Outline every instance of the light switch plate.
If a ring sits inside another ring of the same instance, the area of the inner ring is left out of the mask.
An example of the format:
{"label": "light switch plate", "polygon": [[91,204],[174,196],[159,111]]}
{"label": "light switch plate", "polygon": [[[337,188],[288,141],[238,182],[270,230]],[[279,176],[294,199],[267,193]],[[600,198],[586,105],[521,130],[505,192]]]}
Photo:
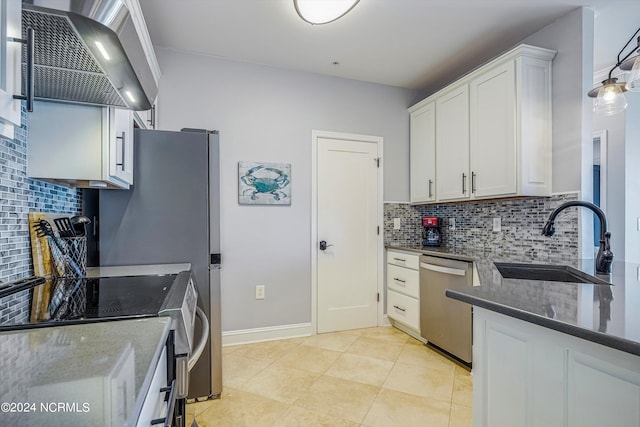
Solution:
{"label": "light switch plate", "polygon": [[452,231],[456,229],[456,219],[454,218],[449,218],[449,230],[453,230]]}
{"label": "light switch plate", "polygon": [[394,218],[393,221],[393,226],[394,230],[400,230],[401,226],[401,219],[399,218]]}
{"label": "light switch plate", "polygon": [[499,217],[495,217],[497,218],[493,218],[493,232],[500,232],[501,230],[501,218]]}

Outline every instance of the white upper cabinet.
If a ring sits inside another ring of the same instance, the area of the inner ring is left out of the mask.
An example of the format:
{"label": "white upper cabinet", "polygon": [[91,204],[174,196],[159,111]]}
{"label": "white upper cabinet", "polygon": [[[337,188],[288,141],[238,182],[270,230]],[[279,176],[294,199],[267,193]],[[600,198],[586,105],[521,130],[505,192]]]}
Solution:
{"label": "white upper cabinet", "polygon": [[472,198],[489,198],[513,196],[548,196],[551,192],[551,62],[556,52],[524,46],[519,54],[489,68],[470,82],[470,133],[472,188]]}
{"label": "white upper cabinet", "polygon": [[109,177],[127,184],[133,184],[133,117],[131,111],[122,109],[109,108],[109,140],[108,144],[109,148],[109,161],[108,165],[109,169]]}
{"label": "white upper cabinet", "polygon": [[0,135],[10,138],[14,138],[14,126],[21,126],[21,101],[13,98],[14,95],[21,95],[21,63],[22,43],[8,40],[11,38],[22,39],[21,20],[21,2],[17,0],[0,0]]}
{"label": "white upper cabinet", "polygon": [[435,103],[430,103],[410,111],[410,160],[411,202],[415,203],[435,201],[436,190],[435,183],[436,179],[435,150]]}
{"label": "white upper cabinet", "polygon": [[157,129],[158,98],[156,98],[152,103],[151,109],[144,111],[134,111],[134,120],[139,128],[144,129]]}
{"label": "white upper cabinet", "polygon": [[436,174],[437,201],[445,201],[463,200],[469,198],[469,108],[469,98],[468,85],[465,83],[445,93],[436,100],[436,155],[437,161]]}
{"label": "white upper cabinet", "polygon": [[[435,148],[436,191],[435,199],[419,197],[424,178],[411,172],[411,203],[443,202],[521,196],[548,196],[551,192],[551,62],[557,52],[522,44],[476,70],[416,105],[410,108],[412,122],[417,112],[429,105],[435,105]],[[413,154],[430,149],[424,138],[414,138],[412,126],[411,143],[412,168],[414,163]]]}
{"label": "white upper cabinet", "polygon": [[27,166],[27,176],[75,187],[90,188],[119,188],[128,189],[133,182],[133,113],[129,110],[41,101],[36,103],[34,111],[30,116],[29,126]]}
{"label": "white upper cabinet", "polygon": [[514,61],[509,61],[488,71],[470,82],[470,136],[471,186],[472,198],[493,197],[515,195],[517,191],[516,166],[516,105],[514,67]]}

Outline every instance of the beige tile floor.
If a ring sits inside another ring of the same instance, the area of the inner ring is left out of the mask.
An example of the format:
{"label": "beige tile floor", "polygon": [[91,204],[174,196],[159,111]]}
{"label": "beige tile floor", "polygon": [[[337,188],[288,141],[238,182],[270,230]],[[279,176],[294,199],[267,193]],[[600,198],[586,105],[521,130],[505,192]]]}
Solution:
{"label": "beige tile floor", "polygon": [[408,335],[392,327],[374,328],[315,335],[310,337],[227,347],[223,348],[223,392],[221,398],[187,405],[188,423],[190,427],[194,415],[200,427],[223,426],[259,427],[264,426],[390,426],[409,426],[448,427],[471,426],[472,406],[472,378],[468,372]]}

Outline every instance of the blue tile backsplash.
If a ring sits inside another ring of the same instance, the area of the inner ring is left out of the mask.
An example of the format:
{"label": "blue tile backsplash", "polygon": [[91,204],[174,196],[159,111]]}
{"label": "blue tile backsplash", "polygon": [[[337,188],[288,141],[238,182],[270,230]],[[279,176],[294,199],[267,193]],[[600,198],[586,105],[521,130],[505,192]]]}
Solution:
{"label": "blue tile backsplash", "polygon": [[[60,186],[26,177],[27,160],[27,137],[28,127],[24,125],[29,117],[23,104],[23,126],[15,129],[15,139],[0,138],[0,281],[4,282],[21,278],[33,274],[33,270],[28,223],[28,212],[35,211],[75,214],[81,211],[81,194],[79,190]],[[29,303],[28,290],[12,296],[0,299],[0,321],[23,316],[28,313]]]}
{"label": "blue tile backsplash", "polygon": [[[426,216],[437,216],[443,218],[442,236],[443,240],[442,247],[460,249],[488,250],[526,255],[536,257],[556,254],[575,258],[579,257],[578,210],[566,210],[556,220],[556,234],[550,238],[541,235],[541,231],[550,213],[558,206],[566,201],[578,199],[578,193],[567,193],[549,197],[508,199],[428,205],[412,205],[404,203],[384,203],[384,238],[385,244],[397,246],[415,246],[421,244],[421,217]],[[501,217],[501,232],[492,232],[492,219],[496,217]],[[401,224],[400,230],[393,230],[393,218],[400,218]],[[455,218],[455,230],[449,230],[449,222],[450,218]]]}

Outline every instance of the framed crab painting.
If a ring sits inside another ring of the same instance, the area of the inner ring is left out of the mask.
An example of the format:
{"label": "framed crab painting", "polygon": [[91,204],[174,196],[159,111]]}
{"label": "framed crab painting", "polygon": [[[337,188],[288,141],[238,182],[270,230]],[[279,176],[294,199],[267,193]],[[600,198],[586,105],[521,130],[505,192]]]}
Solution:
{"label": "framed crab painting", "polygon": [[239,181],[239,204],[262,205],[291,205],[291,164],[279,163],[272,163],[250,162],[242,161],[238,163]]}

